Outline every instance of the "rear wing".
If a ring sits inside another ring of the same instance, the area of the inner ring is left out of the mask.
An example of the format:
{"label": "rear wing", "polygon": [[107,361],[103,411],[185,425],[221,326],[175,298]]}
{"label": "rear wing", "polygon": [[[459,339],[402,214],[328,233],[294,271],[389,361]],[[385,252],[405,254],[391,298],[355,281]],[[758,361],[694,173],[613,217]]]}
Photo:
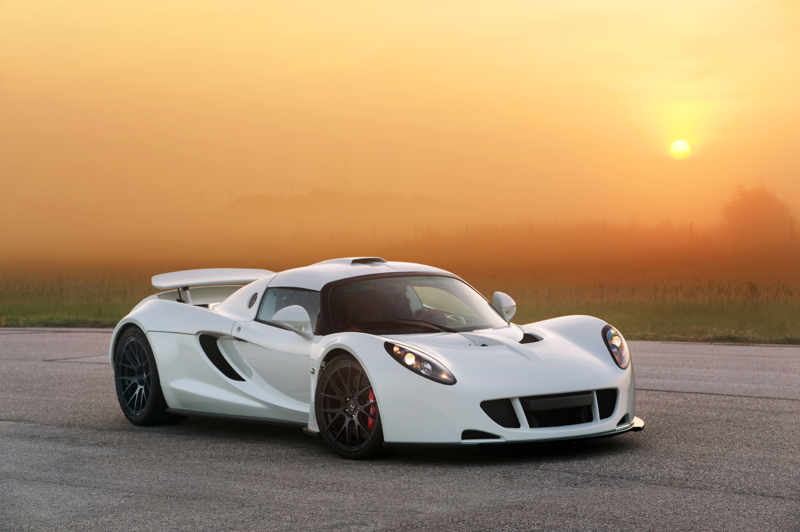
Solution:
{"label": "rear wing", "polygon": [[[210,302],[220,303],[238,288],[231,287],[225,288],[225,285],[245,285],[271,275],[275,273],[267,270],[251,269],[199,269],[175,272],[157,275],[152,277],[152,283],[155,288],[167,290],[177,289],[176,292],[168,292],[159,294],[159,298],[173,299],[179,302],[193,305],[208,306]],[[192,287],[198,287],[197,296],[194,301],[189,292]]]}
{"label": "rear wing", "polygon": [[152,285],[158,289],[170,289],[233,284],[248,284],[273,274],[272,271],[256,269],[237,269],[228,268],[224,269],[202,269],[181,271],[157,275],[152,277]]}

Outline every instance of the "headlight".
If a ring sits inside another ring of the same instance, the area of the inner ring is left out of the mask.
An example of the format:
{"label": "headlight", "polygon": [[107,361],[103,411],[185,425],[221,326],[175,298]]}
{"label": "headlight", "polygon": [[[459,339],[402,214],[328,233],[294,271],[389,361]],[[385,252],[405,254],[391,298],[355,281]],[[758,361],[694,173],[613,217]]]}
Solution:
{"label": "headlight", "polygon": [[622,369],[626,369],[630,362],[630,353],[626,341],[618,331],[609,325],[606,325],[602,331],[603,338],[605,343],[617,365]]}
{"label": "headlight", "polygon": [[403,366],[417,374],[424,377],[446,385],[451,385],[456,383],[456,379],[449,370],[432,358],[417,351],[412,350],[389,342],[385,342],[384,347],[389,354]]}

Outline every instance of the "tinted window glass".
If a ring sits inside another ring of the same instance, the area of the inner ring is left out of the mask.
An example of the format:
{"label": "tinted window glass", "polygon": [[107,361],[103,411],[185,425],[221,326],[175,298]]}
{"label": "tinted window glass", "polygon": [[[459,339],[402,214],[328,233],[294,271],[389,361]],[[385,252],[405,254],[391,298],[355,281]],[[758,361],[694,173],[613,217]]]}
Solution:
{"label": "tinted window glass", "polygon": [[260,310],[257,316],[257,320],[265,322],[271,322],[273,315],[287,306],[298,305],[302,307],[308,312],[313,329],[314,327],[315,335],[318,328],[318,320],[320,305],[320,293],[315,291],[304,290],[285,288],[269,288],[265,293]]}
{"label": "tinted window glass", "polygon": [[507,326],[506,322],[483,297],[465,283],[455,278],[428,276],[412,276],[369,279],[347,282],[332,289],[329,298],[329,310],[334,332],[357,331],[378,334],[395,334],[443,331],[450,332],[493,328]]}

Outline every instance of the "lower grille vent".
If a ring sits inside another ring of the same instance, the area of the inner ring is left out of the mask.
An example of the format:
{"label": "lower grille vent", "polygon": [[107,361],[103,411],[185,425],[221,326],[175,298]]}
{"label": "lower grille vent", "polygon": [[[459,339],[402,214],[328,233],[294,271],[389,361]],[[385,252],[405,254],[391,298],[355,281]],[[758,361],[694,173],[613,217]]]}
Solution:
{"label": "lower grille vent", "polygon": [[499,399],[497,400],[483,401],[480,405],[484,412],[495,422],[499,425],[506,428],[520,428],[520,423],[517,417],[510,399]]}
{"label": "lower grille vent", "polygon": [[600,418],[601,420],[609,418],[613,415],[616,408],[617,396],[617,389],[606,389],[604,390],[597,390],[596,393]]}
{"label": "lower grille vent", "polygon": [[477,430],[466,430],[462,432],[461,440],[471,440],[494,439],[499,439],[500,437],[496,435]]}
{"label": "lower grille vent", "polygon": [[[593,391],[585,391],[561,394],[520,397],[519,401],[530,428],[543,428],[576,425],[594,421],[593,407],[594,397],[596,396],[599,417],[598,421],[609,419],[613,416],[617,408],[618,394],[618,389],[605,389]],[[483,401],[480,405],[483,410],[494,422],[505,428],[520,428],[520,424],[511,399],[496,399],[498,400]]]}
{"label": "lower grille vent", "polygon": [[533,428],[558,427],[585,423],[593,420],[592,410],[593,396],[592,391],[520,398],[520,402],[525,413],[529,426]]}

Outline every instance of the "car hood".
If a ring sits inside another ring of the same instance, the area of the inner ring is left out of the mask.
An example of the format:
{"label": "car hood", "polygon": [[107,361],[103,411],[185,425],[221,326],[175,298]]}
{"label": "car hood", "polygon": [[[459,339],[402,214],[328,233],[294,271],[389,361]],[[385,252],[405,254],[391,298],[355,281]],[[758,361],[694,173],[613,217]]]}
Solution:
{"label": "car hood", "polygon": [[[591,318],[559,323],[558,319],[520,327],[515,325],[497,329],[459,333],[447,333],[389,336],[384,338],[412,349],[417,349],[434,357],[452,372],[458,381],[487,390],[506,390],[511,397],[515,392],[524,395],[557,393],[597,388],[605,383],[611,387],[625,372],[616,367],[602,340],[601,332],[604,322]],[[534,333],[543,340],[525,344],[518,343],[525,332]]]}

